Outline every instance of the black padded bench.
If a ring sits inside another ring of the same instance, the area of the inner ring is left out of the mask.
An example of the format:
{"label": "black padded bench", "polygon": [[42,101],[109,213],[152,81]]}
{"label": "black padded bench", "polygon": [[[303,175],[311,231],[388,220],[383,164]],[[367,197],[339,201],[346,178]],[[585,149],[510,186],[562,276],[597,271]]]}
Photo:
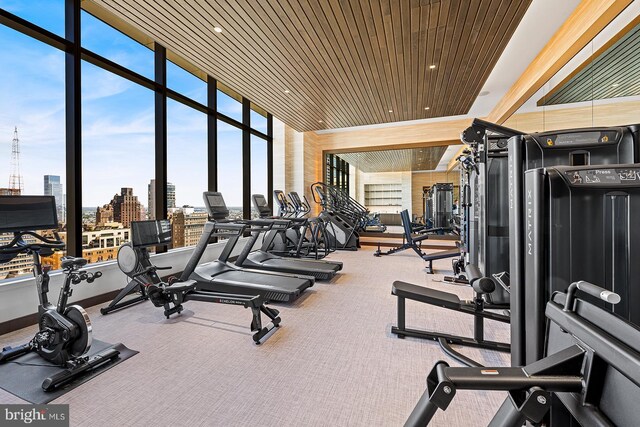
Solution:
{"label": "black padded bench", "polygon": [[380,244],[378,250],[373,254],[376,256],[389,255],[409,249],[414,250],[423,260],[428,262],[426,269],[428,274],[433,274],[433,260],[445,259],[460,256],[460,251],[459,247],[444,250],[428,254],[422,251],[421,246],[421,242],[430,238],[430,232],[444,231],[444,229],[423,229],[420,234],[414,235],[411,221],[409,215],[408,210],[404,209],[400,214],[402,221],[404,233],[404,244],[384,252],[380,250]]}
{"label": "black padded bench", "polygon": [[460,256],[460,248],[453,248],[451,249],[445,250],[427,254],[422,253],[421,256],[423,260],[428,262],[428,266],[426,268],[428,274],[433,274],[433,266],[432,264],[434,260],[438,260]]}
{"label": "black padded bench", "polygon": [[438,341],[445,352],[465,364],[472,366],[475,362],[459,354],[454,355],[448,344],[457,344],[508,352],[510,348],[509,344],[484,340],[481,327],[474,326],[474,337],[464,337],[436,332],[406,328],[406,299],[412,300],[431,305],[472,315],[479,319],[488,319],[508,323],[510,318],[504,315],[483,310],[478,307],[479,302],[473,300],[469,301],[460,299],[456,294],[428,288],[400,281],[395,281],[392,286],[392,294],[398,298],[397,305],[397,326],[392,326],[391,331],[400,338],[407,336]]}

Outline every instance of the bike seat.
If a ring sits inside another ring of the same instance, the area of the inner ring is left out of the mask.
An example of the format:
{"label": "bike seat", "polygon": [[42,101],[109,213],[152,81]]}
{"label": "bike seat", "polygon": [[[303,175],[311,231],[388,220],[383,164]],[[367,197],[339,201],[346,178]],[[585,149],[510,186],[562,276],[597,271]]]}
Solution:
{"label": "bike seat", "polygon": [[80,257],[73,257],[67,256],[62,258],[61,263],[62,269],[66,269],[73,266],[77,267],[81,267],[86,265],[89,262],[85,259]]}

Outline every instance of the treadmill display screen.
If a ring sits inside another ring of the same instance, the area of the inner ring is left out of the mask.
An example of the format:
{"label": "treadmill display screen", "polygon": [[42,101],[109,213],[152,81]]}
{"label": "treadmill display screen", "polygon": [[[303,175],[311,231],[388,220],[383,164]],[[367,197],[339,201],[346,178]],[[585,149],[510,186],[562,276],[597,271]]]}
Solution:
{"label": "treadmill display screen", "polygon": [[210,218],[215,220],[219,220],[226,219],[229,213],[226,204],[222,195],[220,192],[205,192],[203,196]]}
{"label": "treadmill display screen", "polygon": [[226,206],[224,200],[221,195],[207,195],[207,198],[209,202],[209,205],[212,211],[217,211],[221,209],[226,209]]}
{"label": "treadmill display screen", "polygon": [[255,201],[259,208],[260,207],[267,207],[268,205],[268,204],[265,197],[261,195],[255,195],[254,197]]}
{"label": "treadmill display screen", "polygon": [[169,220],[149,220],[147,221],[133,221],[131,225],[132,243],[134,247],[143,247],[165,245],[170,244],[172,239],[172,230]]}

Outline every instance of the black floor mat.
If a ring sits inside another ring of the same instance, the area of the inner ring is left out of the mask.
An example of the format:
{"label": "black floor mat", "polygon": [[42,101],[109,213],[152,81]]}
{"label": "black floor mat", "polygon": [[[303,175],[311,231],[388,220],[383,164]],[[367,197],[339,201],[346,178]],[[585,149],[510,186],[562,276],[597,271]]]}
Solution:
{"label": "black floor mat", "polygon": [[99,367],[80,376],[56,390],[46,393],[42,388],[42,383],[45,378],[59,372],[61,368],[48,362],[35,353],[30,353],[0,365],[0,388],[18,397],[34,404],[43,404],[48,403],[105,371],[138,353],[137,351],[131,350],[122,344],[114,345],[97,340],[93,340],[89,355],[91,356],[105,349],[112,347],[120,352],[119,357],[113,361]]}

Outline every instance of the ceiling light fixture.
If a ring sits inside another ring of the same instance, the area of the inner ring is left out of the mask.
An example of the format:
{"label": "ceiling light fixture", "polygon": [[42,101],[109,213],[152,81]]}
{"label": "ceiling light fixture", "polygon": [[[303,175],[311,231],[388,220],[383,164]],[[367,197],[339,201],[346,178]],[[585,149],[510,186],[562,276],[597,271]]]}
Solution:
{"label": "ceiling light fixture", "polygon": [[394,111],[390,109],[390,110],[387,111],[390,113],[392,113]]}
{"label": "ceiling light fixture", "polygon": [[431,65],[430,64],[429,69],[435,69],[436,67],[436,65]]}
{"label": "ceiling light fixture", "polygon": [[323,123],[323,120],[318,120],[318,123]]}
{"label": "ceiling light fixture", "polygon": [[213,27],[213,30],[218,33],[220,33],[224,30],[220,27],[218,26],[214,26],[216,27]]}
{"label": "ceiling light fixture", "polygon": [[621,85],[617,83],[613,83],[615,84],[611,84],[613,85],[611,86],[615,88]]}
{"label": "ceiling light fixture", "polygon": [[285,94],[289,94],[290,92],[290,90],[286,89],[284,91]]}
{"label": "ceiling light fixture", "polygon": [[430,109],[430,107],[426,107],[423,109],[428,110]]}

